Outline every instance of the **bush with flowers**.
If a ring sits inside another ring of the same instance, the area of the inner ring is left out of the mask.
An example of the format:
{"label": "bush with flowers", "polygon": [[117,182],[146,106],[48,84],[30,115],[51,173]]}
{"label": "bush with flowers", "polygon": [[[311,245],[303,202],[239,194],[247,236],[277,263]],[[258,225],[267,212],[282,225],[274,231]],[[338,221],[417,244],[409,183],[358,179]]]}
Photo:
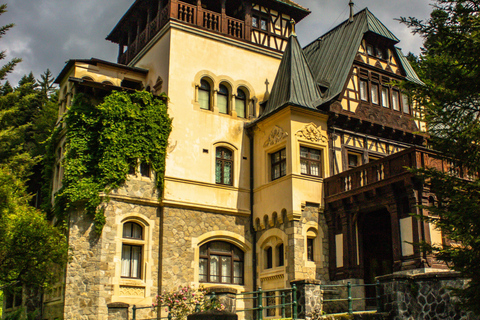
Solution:
{"label": "bush with flowers", "polygon": [[202,287],[197,288],[189,286],[181,286],[174,290],[169,292],[164,291],[163,294],[157,296],[153,306],[159,312],[161,312],[163,307],[166,313],[170,312],[172,319],[179,320],[185,320],[189,314],[200,311],[214,310],[221,311],[225,310],[225,306],[217,301],[218,300],[209,296],[204,288]]}

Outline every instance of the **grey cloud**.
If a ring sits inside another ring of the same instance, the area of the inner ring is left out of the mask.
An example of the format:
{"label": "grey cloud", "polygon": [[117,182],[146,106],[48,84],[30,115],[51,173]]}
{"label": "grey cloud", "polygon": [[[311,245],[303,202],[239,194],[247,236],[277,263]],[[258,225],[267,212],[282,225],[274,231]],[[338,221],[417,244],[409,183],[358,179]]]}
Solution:
{"label": "grey cloud", "polygon": [[[7,49],[7,58],[20,57],[23,61],[9,78],[12,83],[16,83],[23,74],[33,71],[37,78],[49,67],[55,76],[59,73],[68,59],[93,57],[116,61],[117,47],[104,39],[134,1],[131,0],[4,0],[8,5],[8,12],[1,16],[1,24],[13,22],[17,25],[0,41],[0,49]],[[413,37],[408,29],[393,19],[403,16],[415,16],[419,18],[427,18],[431,9],[427,0],[355,0],[355,12],[367,6],[401,41],[399,45],[405,53],[412,51],[418,55],[422,40],[418,37]],[[306,45],[348,17],[348,0],[296,0],[300,4],[313,12],[297,25],[297,34],[302,45]]]}

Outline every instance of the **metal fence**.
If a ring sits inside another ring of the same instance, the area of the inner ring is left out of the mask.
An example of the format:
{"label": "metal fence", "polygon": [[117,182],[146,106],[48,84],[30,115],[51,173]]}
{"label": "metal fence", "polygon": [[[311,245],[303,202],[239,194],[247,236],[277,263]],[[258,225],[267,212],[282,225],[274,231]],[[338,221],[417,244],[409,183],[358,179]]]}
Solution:
{"label": "metal fence", "polygon": [[[297,320],[298,315],[297,306],[298,308],[297,297],[297,289],[294,284],[291,288],[287,289],[267,290],[263,290],[259,287],[257,291],[241,293],[236,295],[236,299],[246,301],[251,300],[254,307],[240,310],[236,310],[236,313],[247,312],[252,311],[256,315],[255,319],[259,320],[263,320],[265,315],[266,317],[274,316],[281,316],[281,318],[291,317],[293,320]],[[274,314],[269,314],[272,310]]]}
{"label": "metal fence", "polygon": [[[246,313],[251,312],[255,319],[262,320],[266,317],[272,316],[272,310],[274,315],[283,318],[290,317],[294,320],[297,320],[298,316],[297,305],[297,289],[294,284],[291,289],[263,290],[259,287],[257,291],[240,293],[235,295],[235,301],[242,301],[252,305],[252,307],[243,309],[235,310],[235,313]],[[161,306],[154,307],[150,306],[144,307],[138,307],[134,305],[132,308],[132,320],[151,320],[156,319],[169,320],[173,320],[173,316],[168,307],[159,305]],[[167,308],[167,316],[161,318],[161,313],[156,316],[157,317],[146,319],[147,318],[138,319],[138,310],[151,309],[154,313],[163,310],[162,308]],[[216,300],[217,296],[213,293],[207,297],[211,300]],[[195,310],[196,312],[200,311],[200,305],[195,305]]]}
{"label": "metal fence", "polygon": [[[354,314],[353,305],[354,301],[364,301],[366,302],[371,301],[375,301],[376,309],[372,311],[382,312],[380,303],[379,288],[380,286],[378,281],[374,284],[351,284],[349,281],[345,286],[344,284],[334,285],[321,285],[320,287],[324,293],[329,291],[331,292],[336,289],[346,289],[347,293],[345,298],[331,299],[323,299],[322,303],[325,308],[325,303],[332,302],[347,302],[347,308],[346,312],[340,312],[343,313]],[[352,292],[352,288],[356,287],[365,287],[363,288],[371,287],[375,287],[376,295],[375,297],[366,297],[364,294],[364,297],[353,297]],[[373,310],[357,310],[354,312],[360,312],[371,311]],[[326,313],[329,314],[337,314],[335,313]]]}

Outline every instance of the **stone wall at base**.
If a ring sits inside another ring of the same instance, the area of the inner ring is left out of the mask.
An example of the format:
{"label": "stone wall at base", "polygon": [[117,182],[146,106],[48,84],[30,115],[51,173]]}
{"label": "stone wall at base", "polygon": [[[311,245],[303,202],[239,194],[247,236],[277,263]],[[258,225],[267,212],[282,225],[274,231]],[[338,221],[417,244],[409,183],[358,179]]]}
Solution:
{"label": "stone wall at base", "polygon": [[415,320],[477,320],[478,318],[471,314],[463,311],[457,306],[458,298],[454,296],[449,288],[460,288],[466,285],[468,281],[459,277],[458,273],[448,272],[438,272],[413,275],[388,275],[379,277],[381,302],[385,312],[389,313],[389,319],[396,320],[410,319]]}
{"label": "stone wall at base", "polygon": [[291,281],[292,288],[295,284],[297,291],[297,314],[299,319],[311,319],[312,315],[322,311],[322,302],[323,298],[319,280],[301,280],[297,281]]}
{"label": "stone wall at base", "polygon": [[[151,306],[154,298],[158,293],[158,245],[160,220],[159,215],[159,206],[154,184],[152,179],[131,177],[124,185],[110,194],[110,201],[104,204],[105,225],[100,235],[96,232],[92,217],[88,215],[80,208],[69,213],[69,221],[68,240],[71,258],[67,264],[65,278],[64,310],[63,319],[104,320],[111,318],[110,310],[106,305],[119,302],[139,306]],[[122,277],[122,252],[124,244],[132,246],[132,242],[134,246],[141,247],[142,256],[140,264],[141,272],[133,277]],[[137,223],[142,229],[141,239],[132,240],[123,236],[123,230],[124,224],[130,222]],[[43,319],[54,320],[54,316]],[[127,196],[128,193],[136,197]]]}
{"label": "stone wall at base", "polygon": [[243,249],[247,249],[244,253],[244,272],[245,276],[243,290],[252,291],[252,280],[247,278],[252,272],[252,240],[249,217],[180,208],[164,207],[162,217],[163,222],[162,229],[161,249],[162,273],[161,291],[168,291],[180,286],[198,283],[198,263],[199,245],[214,240],[232,242],[239,246],[244,245]]}

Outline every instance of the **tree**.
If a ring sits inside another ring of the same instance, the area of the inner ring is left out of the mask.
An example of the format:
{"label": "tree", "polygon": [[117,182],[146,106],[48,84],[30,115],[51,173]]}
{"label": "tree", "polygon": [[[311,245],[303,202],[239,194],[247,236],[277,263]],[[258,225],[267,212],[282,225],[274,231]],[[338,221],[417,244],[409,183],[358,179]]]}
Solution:
{"label": "tree", "polygon": [[[36,178],[41,170],[42,159],[44,152],[43,144],[54,128],[56,116],[53,112],[55,105],[53,101],[55,94],[52,95],[50,77],[47,72],[39,85],[31,73],[21,79],[18,87],[12,88],[8,81],[1,86],[0,103],[0,291],[10,293],[17,288],[28,287],[30,292],[44,288],[56,281],[55,276],[58,271],[66,262],[68,250],[65,236],[47,220],[45,214],[30,204],[32,197],[28,189],[35,189]],[[0,68],[0,80],[4,80],[7,75],[21,59],[13,59]],[[0,37],[14,25],[0,26]],[[0,5],[0,15],[6,11],[6,5]],[[1,51],[0,59],[5,59],[5,51]]]}
{"label": "tree", "polygon": [[449,172],[441,172],[431,169],[421,170],[417,173],[436,194],[436,199],[432,204],[426,207],[432,215],[428,220],[435,224],[448,240],[441,246],[427,246],[427,249],[436,253],[438,258],[471,280],[466,288],[458,292],[466,308],[480,315],[480,220],[480,122],[480,0],[436,0],[429,20],[423,21],[413,18],[402,18],[401,20],[424,38],[424,47],[416,62],[417,72],[427,85],[412,87],[413,96],[423,107],[423,113],[427,126],[431,146],[440,152],[440,157],[451,164]]}
{"label": "tree", "polygon": [[[0,80],[4,80],[7,74],[11,72],[18,63],[22,60],[18,58],[15,58],[10,61],[0,68]],[[11,23],[0,27],[0,38],[2,38],[8,30],[14,26],[15,25]],[[1,15],[6,12],[7,5],[6,4],[2,4],[1,6],[0,4],[0,15]],[[6,54],[5,49],[4,51],[0,51],[0,60],[3,60],[6,56]]]}

